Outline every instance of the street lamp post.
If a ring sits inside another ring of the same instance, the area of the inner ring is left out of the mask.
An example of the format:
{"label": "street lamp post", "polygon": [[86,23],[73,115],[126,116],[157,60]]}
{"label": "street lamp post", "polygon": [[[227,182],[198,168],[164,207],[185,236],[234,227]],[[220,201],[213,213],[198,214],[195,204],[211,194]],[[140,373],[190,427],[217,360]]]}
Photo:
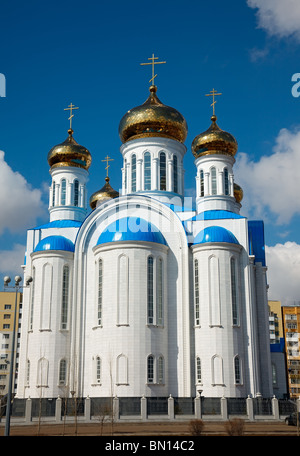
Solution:
{"label": "street lamp post", "polygon": [[5,432],[4,436],[9,436],[10,432],[10,418],[11,410],[12,388],[13,372],[14,368],[15,334],[16,330],[17,308],[17,302],[18,294],[19,290],[28,286],[32,281],[32,277],[27,277],[26,281],[26,285],[22,286],[21,287],[20,283],[23,279],[19,276],[15,276],[15,285],[10,287],[7,285],[11,282],[11,278],[8,276],[4,276],[4,285],[5,289],[10,288],[15,289],[15,302],[14,317],[13,330],[10,365],[9,380],[7,399],[6,413]]}

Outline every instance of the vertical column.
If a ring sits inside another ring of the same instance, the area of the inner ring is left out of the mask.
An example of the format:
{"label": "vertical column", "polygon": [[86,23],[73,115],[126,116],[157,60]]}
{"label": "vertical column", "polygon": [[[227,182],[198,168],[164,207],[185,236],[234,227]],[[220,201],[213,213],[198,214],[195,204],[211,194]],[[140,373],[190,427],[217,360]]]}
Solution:
{"label": "vertical column", "polygon": [[168,163],[167,170],[167,183],[166,181],[167,186],[166,187],[167,191],[173,191],[174,187],[173,180],[173,162],[172,158],[169,158],[167,162]]}
{"label": "vertical column", "polygon": [[204,172],[204,196],[205,196],[209,195],[210,191],[209,180],[209,172]]}
{"label": "vertical column", "polygon": [[156,157],[155,159],[154,157],[151,163],[152,168],[151,177],[151,190],[157,190],[158,188],[158,160],[160,160]]}
{"label": "vertical column", "polygon": [[136,164],[136,191],[138,191],[142,190],[142,164],[143,160],[140,158],[138,159],[137,157]]}

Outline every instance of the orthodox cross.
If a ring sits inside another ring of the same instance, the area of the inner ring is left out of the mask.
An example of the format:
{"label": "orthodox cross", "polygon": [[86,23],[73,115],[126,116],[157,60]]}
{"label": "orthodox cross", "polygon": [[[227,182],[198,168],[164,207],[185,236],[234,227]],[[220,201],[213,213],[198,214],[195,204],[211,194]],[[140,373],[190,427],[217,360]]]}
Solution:
{"label": "orthodox cross", "polygon": [[213,101],[211,105],[212,107],[213,105],[213,115],[215,115],[215,106],[214,106],[216,102],[215,97],[215,96],[222,95],[222,93],[216,93],[218,92],[214,89],[212,89],[209,94],[206,94],[206,96],[211,96],[213,97]]}
{"label": "orthodox cross", "polygon": [[155,61],[159,58],[157,57],[155,57],[153,53],[151,58],[149,58],[147,59],[152,61],[151,62],[143,63],[139,64],[142,65],[152,65],[152,77],[149,82],[153,84],[154,84],[154,79],[156,78],[157,74],[154,74],[155,64],[164,64],[167,62],[165,61],[160,61],[162,62]]}
{"label": "orthodox cross", "polygon": [[71,102],[69,106],[67,107],[69,108],[64,108],[64,110],[69,110],[70,112],[70,117],[67,119],[70,120],[70,129],[72,129],[72,119],[74,116],[75,115],[71,112],[75,109],[80,109],[77,107],[75,107],[75,104],[74,106]]}
{"label": "orthodox cross", "polygon": [[107,155],[103,161],[102,159],[102,162],[106,162],[106,166],[107,165],[105,168],[107,172],[107,178],[108,176],[108,170],[110,166],[108,163],[109,161],[113,161],[115,160],[111,158]]}

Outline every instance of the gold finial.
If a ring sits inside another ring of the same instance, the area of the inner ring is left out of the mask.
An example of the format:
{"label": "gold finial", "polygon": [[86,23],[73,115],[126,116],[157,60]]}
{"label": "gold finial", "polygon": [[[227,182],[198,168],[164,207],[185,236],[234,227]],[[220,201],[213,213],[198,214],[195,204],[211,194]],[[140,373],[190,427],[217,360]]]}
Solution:
{"label": "gold finial", "polygon": [[157,74],[154,74],[154,70],[155,64],[165,64],[166,62],[167,61],[162,61],[160,62],[154,61],[158,59],[158,57],[155,57],[153,53],[151,58],[149,58],[147,59],[152,61],[151,62],[143,63],[139,64],[142,65],[152,65],[152,78],[148,81],[153,84],[154,84],[154,79],[156,78]]}
{"label": "gold finial", "polygon": [[69,108],[64,108],[64,110],[69,110],[70,112],[70,117],[68,119],[70,122],[70,127],[69,131],[72,131],[73,133],[72,126],[72,119],[74,116],[75,115],[71,112],[75,109],[80,109],[71,103],[70,104],[68,107]]}
{"label": "gold finial", "polygon": [[108,170],[110,166],[108,163],[109,161],[113,161],[115,160],[111,158],[107,155],[103,161],[102,159],[102,162],[106,162],[106,166],[107,165],[105,168],[107,172],[106,178],[108,178]]}
{"label": "gold finial", "polygon": [[215,96],[222,95],[222,93],[216,93],[218,92],[214,89],[212,89],[209,94],[206,94],[206,96],[211,96],[213,97],[213,101],[211,105],[212,107],[213,105],[213,115],[215,118],[215,102],[216,104]]}

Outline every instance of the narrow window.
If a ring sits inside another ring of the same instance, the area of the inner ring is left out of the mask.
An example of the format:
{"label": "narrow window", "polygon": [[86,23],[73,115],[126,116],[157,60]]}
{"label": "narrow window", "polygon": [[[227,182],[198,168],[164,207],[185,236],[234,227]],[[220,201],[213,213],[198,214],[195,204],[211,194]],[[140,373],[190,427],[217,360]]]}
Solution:
{"label": "narrow window", "polygon": [[272,370],[272,382],[273,386],[277,385],[277,374],[276,367],[274,363],[273,362],[271,366]]}
{"label": "narrow window", "polygon": [[203,170],[200,170],[200,196],[204,196],[204,174]]}
{"label": "narrow window", "polygon": [[216,170],[213,166],[213,168],[211,168],[211,193],[212,195],[216,195],[217,193],[217,187],[216,174]]}
{"label": "narrow window", "polygon": [[55,188],[55,183],[53,180],[52,191],[52,206],[55,206],[55,195],[56,197]]}
{"label": "narrow window", "polygon": [[196,259],[194,263],[194,277],[195,301],[195,324],[196,326],[200,324],[200,319],[199,300],[199,275],[198,260]]}
{"label": "narrow window", "polygon": [[64,179],[62,179],[61,184],[61,205],[65,205],[66,203],[66,180]]}
{"label": "narrow window", "polygon": [[160,152],[160,190],[166,190],[166,155],[163,151],[161,154]]}
{"label": "narrow window", "polygon": [[224,170],[224,191],[225,195],[229,195],[229,185],[228,170],[226,167]]}
{"label": "narrow window", "polygon": [[233,325],[237,325],[238,323],[238,312],[237,295],[237,291],[236,270],[236,262],[235,258],[231,258],[230,264],[231,266],[231,289],[232,309],[232,317]]}
{"label": "narrow window", "polygon": [[136,192],[136,154],[132,155],[131,164],[131,184],[132,192]]}
{"label": "narrow window", "polygon": [[144,155],[144,190],[151,190],[151,157],[149,152],[146,152]]}
{"label": "narrow window", "polygon": [[102,259],[99,259],[98,266],[98,307],[97,311],[98,325],[101,325],[102,323],[102,311],[103,291],[103,263]]}
{"label": "narrow window", "polygon": [[124,181],[125,190],[127,193],[127,161],[125,158],[124,167],[124,174],[125,172]]}
{"label": "narrow window", "polygon": [[96,379],[97,383],[100,383],[101,381],[101,360],[99,356],[97,356],[96,359]]}
{"label": "narrow window", "polygon": [[31,301],[30,318],[30,325],[29,329],[32,330],[33,330],[33,323],[34,307],[34,303],[35,285],[35,267],[33,267],[32,274],[32,278],[31,295]]}
{"label": "narrow window", "polygon": [[163,322],[163,261],[161,258],[158,260],[157,267],[157,324],[162,326]]}
{"label": "narrow window", "polygon": [[196,383],[201,383],[202,381],[201,364],[201,362],[200,357],[197,357],[196,360]]}
{"label": "narrow window", "polygon": [[67,329],[68,314],[68,310],[69,290],[69,268],[66,264],[63,268],[63,272],[62,293],[62,300],[61,321],[61,328],[63,329]]}
{"label": "narrow window", "polygon": [[151,355],[149,355],[147,359],[147,383],[153,383],[154,381],[154,357]]}
{"label": "narrow window", "polygon": [[59,384],[61,385],[65,385],[66,383],[66,368],[67,364],[65,359],[63,359],[60,361],[59,368]]}
{"label": "narrow window", "polygon": [[163,384],[164,382],[164,360],[163,356],[159,356],[158,361],[158,382],[159,384]]}
{"label": "narrow window", "polygon": [[76,180],[74,182],[74,206],[76,206],[76,208],[79,204],[79,182],[80,181]]}
{"label": "narrow window", "polygon": [[147,262],[147,308],[148,320],[148,324],[153,324],[154,315],[153,310],[154,312],[153,305],[153,299],[154,301],[153,292],[153,257],[149,256]]}
{"label": "narrow window", "polygon": [[177,193],[178,191],[178,160],[176,155],[174,155],[173,162],[173,176],[174,192]]}
{"label": "narrow window", "polygon": [[234,359],[234,363],[235,379],[235,384],[241,384],[241,373],[240,364],[240,360],[238,356],[237,355]]}

